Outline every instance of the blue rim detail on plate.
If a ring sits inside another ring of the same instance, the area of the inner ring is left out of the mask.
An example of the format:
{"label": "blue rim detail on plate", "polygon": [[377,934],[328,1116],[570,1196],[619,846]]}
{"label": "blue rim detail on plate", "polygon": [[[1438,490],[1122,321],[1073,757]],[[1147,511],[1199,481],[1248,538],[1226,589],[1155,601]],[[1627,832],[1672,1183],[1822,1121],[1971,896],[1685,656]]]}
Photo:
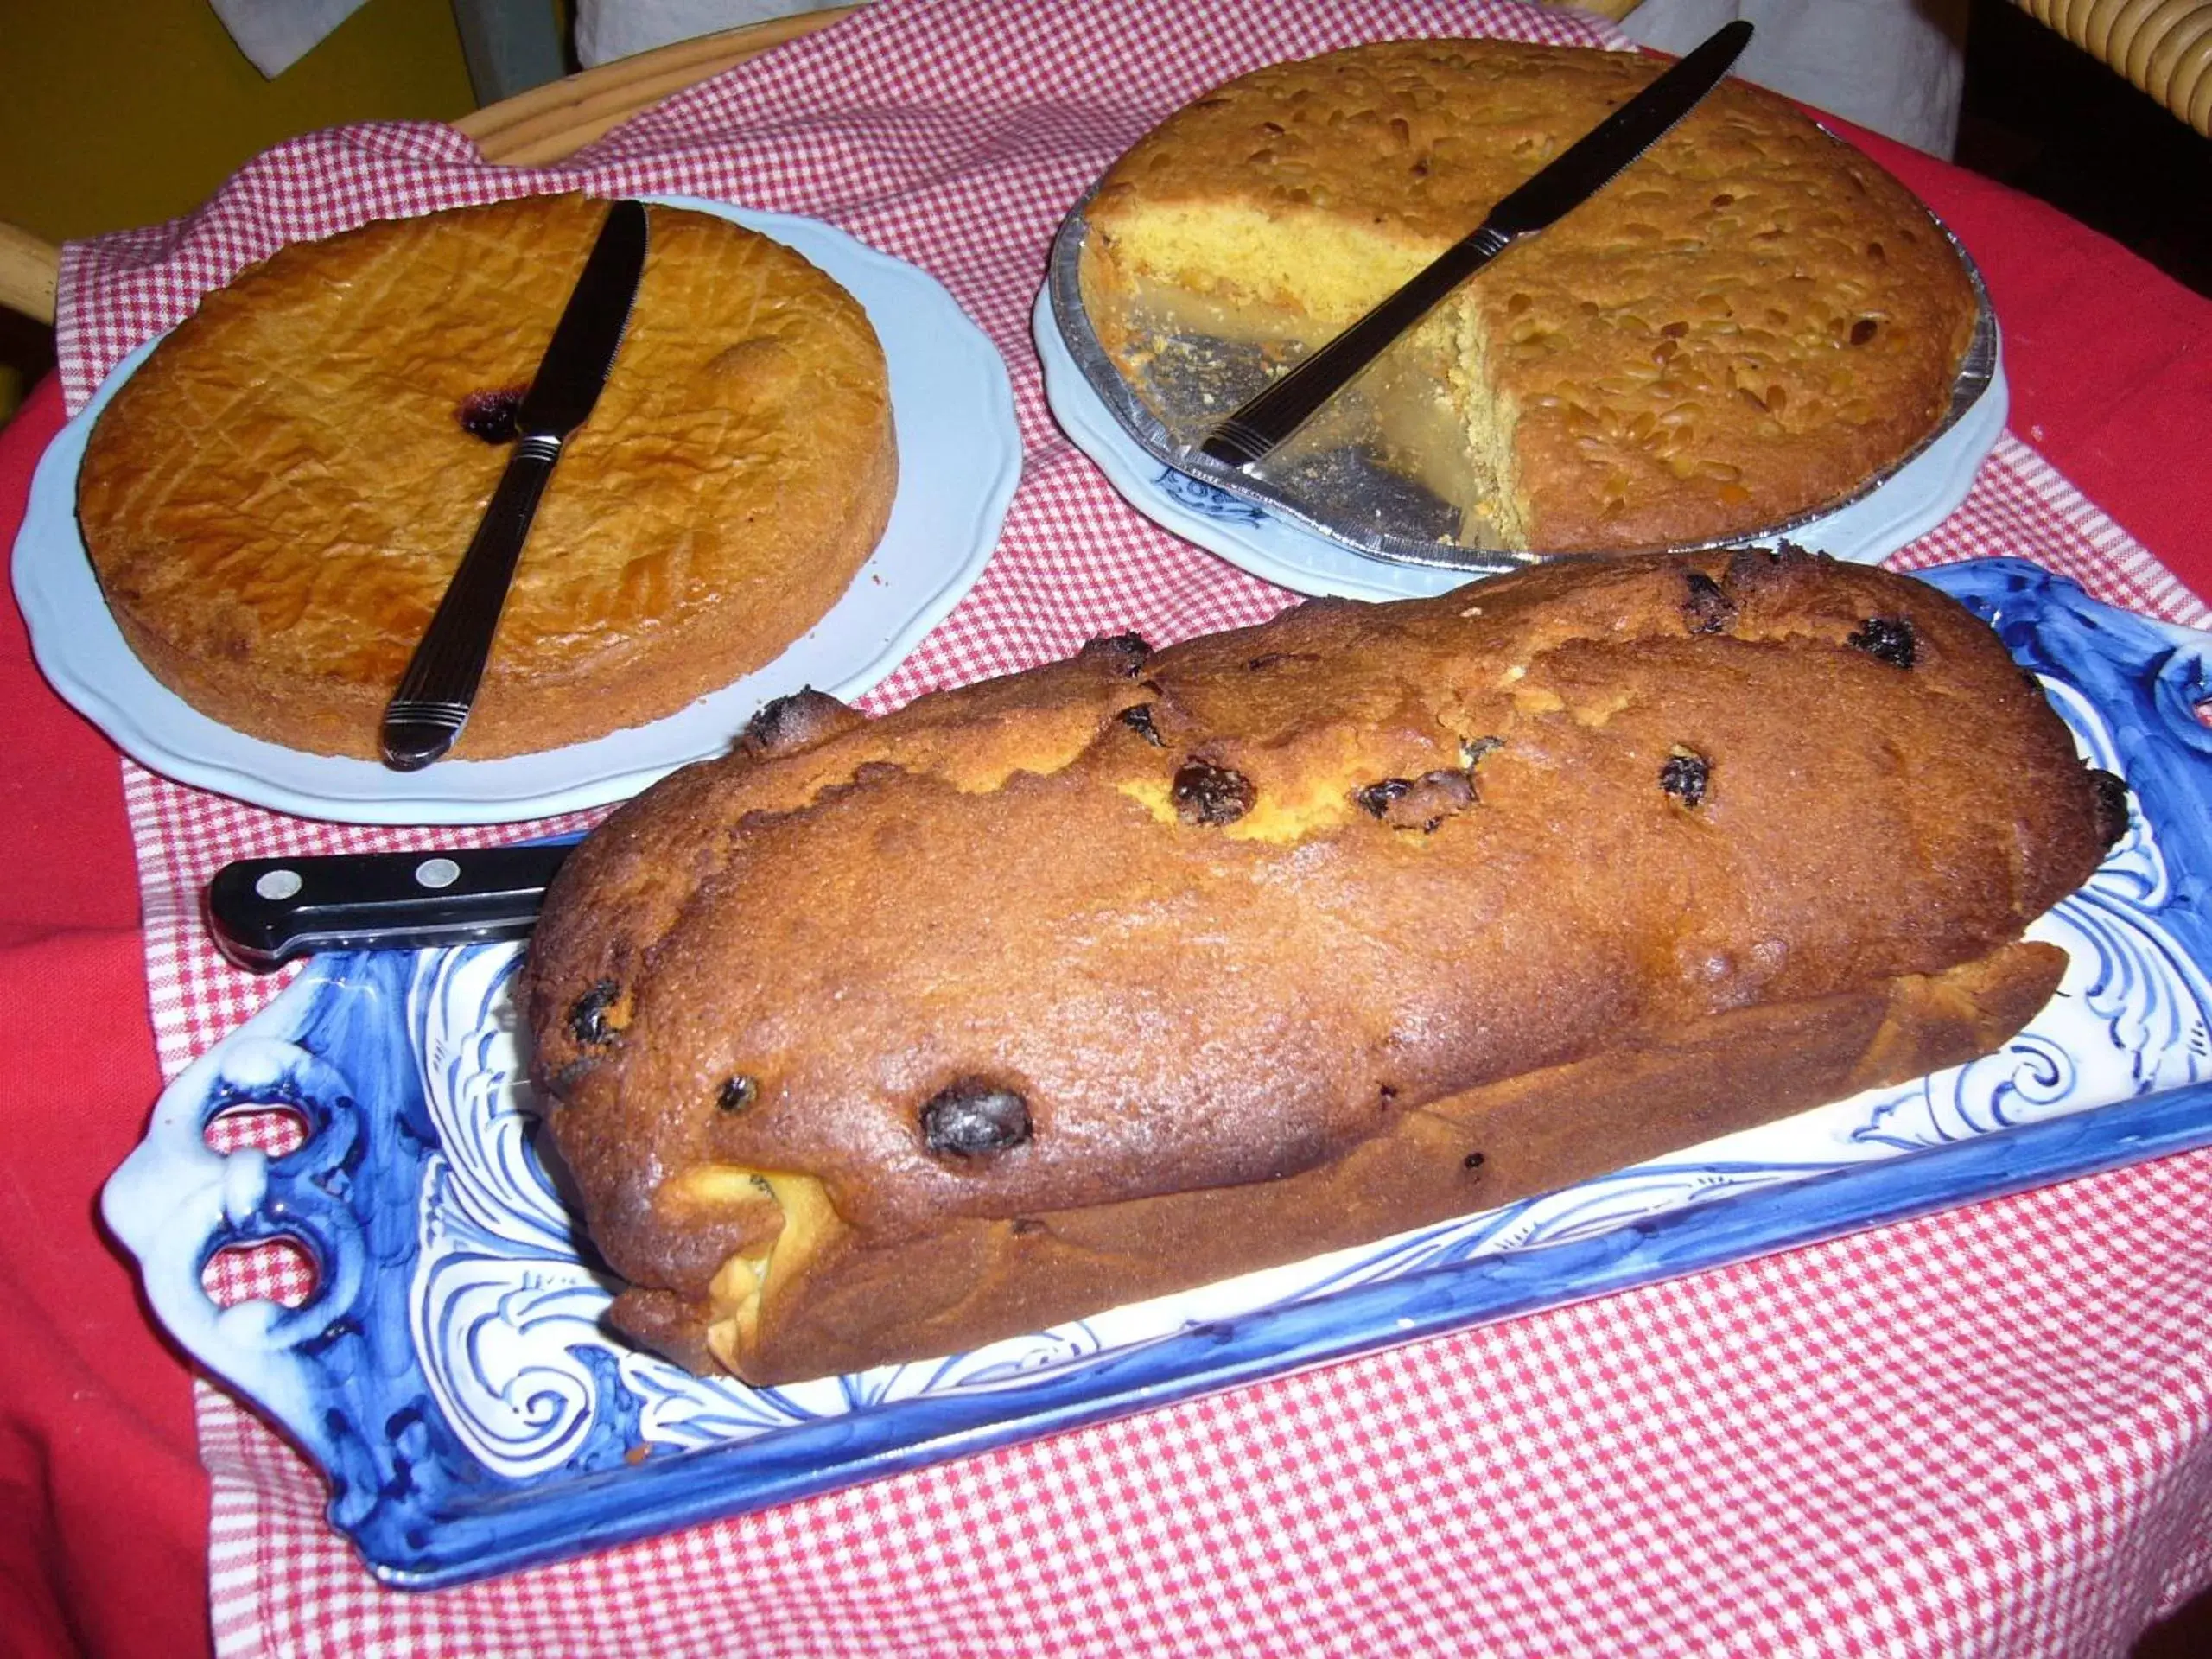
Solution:
{"label": "blue rim detail on plate", "polygon": [[[165,1091],[146,1139],[107,1184],[105,1217],[141,1262],[149,1304],[179,1342],[302,1445],[332,1479],[331,1519],[387,1583],[419,1588],[455,1583],[766,1505],[1294,1369],[2212,1142],[2212,735],[2192,713],[2212,692],[2212,639],[2107,608],[2030,563],[1990,560],[1928,575],[1993,622],[2021,662],[2041,675],[2092,761],[2126,775],[2136,799],[2132,827],[2091,884],[2041,925],[2074,959],[2053,1006],[2000,1056],[1749,1131],[1537,1199],[941,1360],[772,1390],[697,1378],[607,1338],[596,1323],[608,1294],[535,1160],[506,987],[519,947],[327,957]],[[214,1306],[200,1285],[205,1263],[223,1247],[286,1234],[308,1245],[322,1281],[304,1306]],[[213,1116],[246,1103],[288,1106],[308,1122],[305,1144],[284,1157],[210,1152],[202,1134]]]}
{"label": "blue rim detail on plate", "polygon": [[14,585],[41,672],[64,697],[142,765],[175,779],[278,811],[342,822],[414,825],[521,821],[623,799],[681,764],[722,752],[761,702],[809,685],[849,699],[869,689],[896,666],[969,591],[991,553],[1019,479],[1022,454],[1007,367],[988,340],[935,278],[822,222],[678,194],[644,199],[722,216],[792,247],[844,286],[864,306],[886,349],[901,474],[886,534],[837,604],[773,663],[659,721],[556,751],[492,760],[451,760],[409,774],[370,761],[304,753],[242,734],[199,713],[152,677],[126,645],[103,601],[77,529],[76,478],[92,423],[106,401],[154,348],[149,340],[126,357],[48,447],[39,465],[13,557]]}

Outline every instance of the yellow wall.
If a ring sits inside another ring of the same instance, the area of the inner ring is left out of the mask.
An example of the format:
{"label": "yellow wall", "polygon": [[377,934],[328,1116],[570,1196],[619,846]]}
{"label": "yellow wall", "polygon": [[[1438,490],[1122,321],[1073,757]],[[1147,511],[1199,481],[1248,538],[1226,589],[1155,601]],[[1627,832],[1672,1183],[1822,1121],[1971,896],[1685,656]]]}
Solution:
{"label": "yellow wall", "polygon": [[285,137],[363,118],[453,118],[475,107],[448,0],[371,0],[279,78],[267,80],[238,49],[206,0],[0,0],[0,215],[55,242],[159,221],[197,206],[244,161]]}

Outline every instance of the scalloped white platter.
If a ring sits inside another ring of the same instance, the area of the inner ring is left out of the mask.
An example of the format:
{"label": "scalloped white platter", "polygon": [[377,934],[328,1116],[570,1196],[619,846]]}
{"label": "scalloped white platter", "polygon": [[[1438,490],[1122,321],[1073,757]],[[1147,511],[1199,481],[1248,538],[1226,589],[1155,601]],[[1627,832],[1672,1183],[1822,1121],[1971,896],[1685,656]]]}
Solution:
{"label": "scalloped white platter", "polygon": [[936,279],[821,222],[677,194],[645,198],[726,217],[793,248],[846,288],[864,307],[887,354],[900,475],[884,537],[837,603],[773,662],[662,720],[558,750],[493,760],[448,760],[416,772],[398,772],[372,761],[307,753],[245,735],[200,713],[152,677],[129,648],[104,602],[74,512],[78,471],[99,411],[154,348],[149,341],[128,355],[41,456],[14,552],[14,585],[40,668],[58,692],[141,765],[179,781],[294,816],[359,823],[431,825],[518,822],[624,799],[677,766],[723,752],[762,702],[809,685],[849,700],[880,681],[967,593],[991,554],[1019,477],[1021,453],[1008,377],[996,350]]}
{"label": "scalloped white platter", "polygon": [[[537,1129],[509,993],[520,946],[321,957],[266,1009],[181,1075],[161,1098],[147,1137],[106,1185],[104,1216],[139,1262],[153,1313],[183,1346],[302,1445],[332,1479],[331,1520],[388,1583],[423,1588],[492,1574],[1478,1322],[1554,1305],[2212,1141],[2212,734],[2192,713],[2212,692],[2212,638],[2107,608],[2030,563],[1986,560],[1928,577],[1993,621],[2069,721],[2090,763],[2124,775],[2133,797],[2130,828],[2094,877],[2032,930],[2070,955],[2059,995],[2010,1046],[1968,1065],[1846,1100],[1521,1204],[1096,1316],[968,1353],[775,1389],[696,1376],[612,1337],[601,1318],[612,1294],[532,1151]],[[219,1309],[201,1286],[202,1266],[219,1249],[283,1235],[306,1244],[319,1282],[297,1308],[257,1300]],[[205,1128],[221,1112],[254,1103],[286,1108],[306,1120],[305,1143],[282,1157],[209,1149]]]}

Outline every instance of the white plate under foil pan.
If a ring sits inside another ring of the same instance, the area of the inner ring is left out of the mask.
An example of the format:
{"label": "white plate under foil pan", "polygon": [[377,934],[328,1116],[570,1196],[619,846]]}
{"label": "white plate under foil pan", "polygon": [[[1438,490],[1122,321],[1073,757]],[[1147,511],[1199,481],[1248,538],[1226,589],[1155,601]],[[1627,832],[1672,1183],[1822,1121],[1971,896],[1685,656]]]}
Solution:
{"label": "white plate under foil pan", "polygon": [[[1471,577],[1519,568],[1543,556],[1469,546],[1425,531],[1421,493],[1353,452],[1319,453],[1287,478],[1252,475],[1202,454],[1169,429],[1124,378],[1106,352],[1082,303],[1078,273],[1086,233],[1087,192],[1058,231],[1032,321],[1051,408],[1065,430],[1135,507],[1166,528],[1265,578],[1301,593],[1376,598],[1440,591]],[[1929,215],[1961,256],[1976,298],[1976,323],[1943,419],[1914,449],[1845,495],[1781,522],[1678,549],[1791,541],[1853,562],[1877,563],[1939,523],[1963,500],[1979,466],[2004,429],[2008,406],[1999,327],[1980,272],[1950,231]]]}

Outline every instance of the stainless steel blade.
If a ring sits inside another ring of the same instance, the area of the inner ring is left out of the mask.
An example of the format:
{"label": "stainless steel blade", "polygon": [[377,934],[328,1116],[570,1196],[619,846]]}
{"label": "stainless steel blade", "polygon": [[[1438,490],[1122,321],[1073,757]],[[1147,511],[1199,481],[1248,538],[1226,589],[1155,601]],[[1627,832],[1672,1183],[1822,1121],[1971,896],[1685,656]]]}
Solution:
{"label": "stainless steel blade", "polygon": [[1520,238],[1543,229],[1594,194],[1679,122],[1719,83],[1752,34],[1752,25],[1738,20],[1724,26],[1494,207],[1485,221],[1363,316],[1222,420],[1198,446],[1205,454],[1232,467],[1249,467],[1267,456],[1459,284]]}
{"label": "stainless steel blade", "polygon": [[647,216],[644,203],[627,200],[614,202],[515,417],[520,436],[539,435],[564,438],[589,416],[607,381],[626,327],[647,251]]}
{"label": "stainless steel blade", "polygon": [[470,712],[516,565],[540,500],[567,437],[588,417],[613,369],[643,270],[647,249],[647,215],[643,203],[624,200],[613,205],[516,417],[519,438],[489,505],[385,713],[380,736],[384,762],[397,770],[415,771],[443,756],[458,736]]}

